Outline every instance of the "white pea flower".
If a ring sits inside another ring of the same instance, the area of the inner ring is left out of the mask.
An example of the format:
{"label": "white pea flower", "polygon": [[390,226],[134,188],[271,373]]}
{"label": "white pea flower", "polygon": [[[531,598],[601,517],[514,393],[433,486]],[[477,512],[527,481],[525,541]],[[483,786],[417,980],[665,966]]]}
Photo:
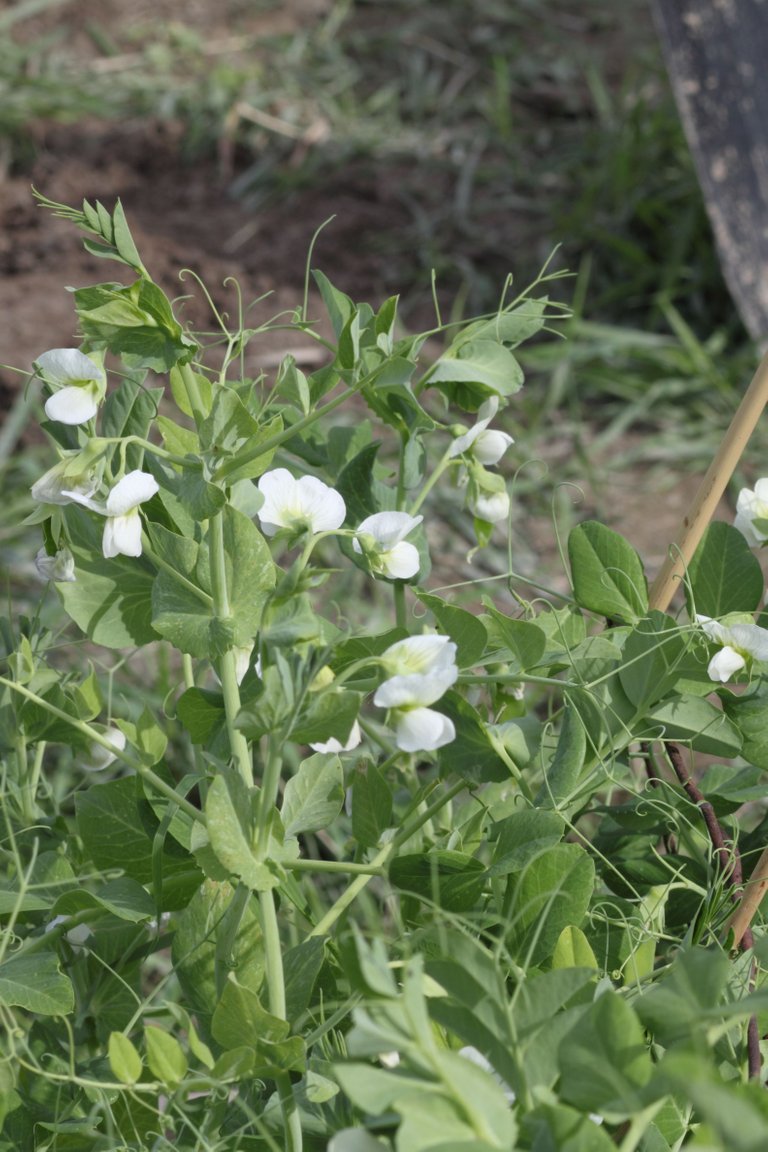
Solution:
{"label": "white pea flower", "polygon": [[264,473],[257,484],[265,500],[257,513],[264,533],[269,536],[275,535],[280,528],[290,528],[296,531],[306,530],[312,533],[335,530],[341,526],[346,516],[346,506],[341,495],[323,482],[313,476],[303,476],[297,479],[286,469],[279,468]]}
{"label": "white pea flower", "polygon": [[447,636],[431,634],[410,637],[398,641],[385,650],[380,659],[380,663],[389,675],[399,677],[416,676],[439,677],[448,678],[447,687],[454,682],[458,674],[458,669],[455,662],[457,647]]}
{"label": "white pea flower", "polygon": [[390,722],[395,729],[395,740],[399,750],[411,752],[436,750],[455,739],[455,727],[450,719],[427,706],[441,697],[449,685],[436,678],[410,676],[406,677],[395,677],[383,683],[375,693],[374,704],[388,709]]}
{"label": "white pea flower", "polygon": [[60,549],[53,555],[48,555],[44,547],[40,549],[35,558],[35,565],[38,573],[43,580],[61,582],[76,582],[74,557],[69,549],[65,547]]}
{"label": "white pea flower", "polygon": [[95,417],[106,392],[106,375],[103,369],[92,359],[76,349],[63,348],[51,350],[38,357],[35,363],[38,373],[45,383],[55,389],[45,404],[46,415],[51,420],[70,425],[82,424]]}
{"label": "white pea flower", "polygon": [[470,498],[469,503],[470,509],[477,518],[492,524],[508,519],[510,510],[510,500],[507,491],[496,491],[492,492],[479,492],[474,498]]}
{"label": "white pea flower", "polygon": [[464,434],[456,438],[448,453],[451,458],[469,453],[482,465],[494,465],[500,460],[513,440],[509,434],[495,430],[489,430],[488,426],[498,411],[499,397],[494,395],[490,397],[480,407],[476,424]]}
{"label": "white pea flower", "polygon": [[102,547],[104,558],[110,558],[120,555],[139,557],[142,552],[142,524],[138,506],[150,499],[159,491],[159,485],[153,476],[140,470],[134,470],[126,475],[112,488],[107,497],[106,508],[107,520],[103,531]]}
{"label": "white pea flower", "polygon": [[89,747],[87,754],[88,759],[80,762],[80,767],[87,772],[98,772],[103,770],[111,764],[116,758],[118,753],[124,751],[126,744],[126,736],[121,730],[115,727],[108,727],[103,735],[116,751],[112,753],[102,745],[92,741]]}
{"label": "white pea flower", "polygon": [[[89,925],[85,923],[76,925],[64,934],[65,938],[76,951],[81,950],[86,941],[92,934],[92,930]],[[59,925],[68,921],[70,917],[62,915],[58,915],[46,924],[44,930],[47,934]]]}
{"label": "white pea flower", "polygon": [[765,527],[761,528],[756,526],[755,521],[768,521],[768,478],[762,478],[756,482],[754,490],[745,488],[740,491],[737,499],[736,516],[734,522],[734,526],[741,531],[751,546],[760,546],[768,541],[768,531]]}
{"label": "white pea flower", "polygon": [[79,497],[88,499],[93,496],[99,485],[99,478],[95,470],[89,470],[80,474],[70,474],[73,464],[72,460],[64,458],[45,473],[31,486],[31,497],[38,503],[64,505]]}
{"label": "white pea flower", "polygon": [[353,724],[346,742],[343,744],[338,739],[331,737],[328,741],[309,744],[314,751],[322,753],[341,753],[350,751],[354,749],[361,743],[362,737],[361,729],[356,719]]}
{"label": "white pea flower", "polygon": [[697,614],[696,619],[710,639],[721,645],[721,650],[709,661],[708,672],[710,679],[724,683],[728,681],[731,676],[745,668],[753,660],[768,661],[768,630],[751,623],[735,623],[727,625],[706,616]]}
{"label": "white pea flower", "polygon": [[420,560],[417,548],[405,540],[406,536],[422,522],[423,516],[414,517],[404,512],[394,511],[383,511],[365,518],[357,528],[352,543],[355,551],[365,555],[373,573],[392,579],[408,579],[418,573]]}

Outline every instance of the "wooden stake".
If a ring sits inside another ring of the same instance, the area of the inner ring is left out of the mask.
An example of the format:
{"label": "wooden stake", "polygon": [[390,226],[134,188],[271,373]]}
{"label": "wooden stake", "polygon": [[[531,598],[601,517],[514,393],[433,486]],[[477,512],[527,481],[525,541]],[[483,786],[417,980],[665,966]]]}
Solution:
{"label": "wooden stake", "polygon": [[649,602],[651,608],[666,611],[721,498],[768,400],[768,351],[762,359],[734,417],[683,521],[676,542],[669,548],[667,557],[650,590]]}

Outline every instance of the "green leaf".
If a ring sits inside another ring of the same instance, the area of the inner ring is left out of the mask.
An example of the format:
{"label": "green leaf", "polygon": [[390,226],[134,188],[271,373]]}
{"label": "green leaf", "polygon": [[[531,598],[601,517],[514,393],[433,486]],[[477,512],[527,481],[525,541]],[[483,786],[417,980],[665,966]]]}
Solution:
{"label": "green leaf", "polygon": [[470,668],[475,665],[485,651],[487,636],[486,628],[479,618],[466,610],[447,603],[437,596],[416,592],[418,599],[432,612],[438,625],[439,630],[450,637],[457,647],[457,663],[460,668]]}
{"label": "green leaf", "polygon": [[579,926],[586,914],[595,887],[595,869],[592,859],[581,846],[574,844],[558,844],[543,851],[527,863],[522,872],[510,876],[505,904],[509,908],[510,924],[509,945],[512,952],[521,962],[537,964],[552,957],[557,942],[563,929],[571,925]]}
{"label": "green leaf", "polygon": [[393,797],[389,785],[374,762],[365,762],[357,765],[352,780],[352,834],[362,848],[377,847],[384,830],[391,826]]}
{"label": "green leaf", "polygon": [[[523,1133],[529,1139],[526,1145],[535,1148],[537,1152],[615,1152],[616,1146],[610,1136],[590,1118],[570,1108],[557,1104],[540,1104],[525,1116],[522,1123]],[[654,1152],[654,1149],[642,1145],[644,1152]]]}
{"label": "green leaf", "polygon": [[287,836],[295,836],[302,832],[317,831],[325,828],[340,814],[344,801],[344,781],[341,763],[338,756],[333,754],[317,753],[302,761],[296,774],[286,782],[281,814]]}
{"label": "green leaf", "polygon": [[480,860],[462,853],[440,849],[421,854],[404,855],[394,858],[389,869],[389,878],[392,884],[403,892],[421,897],[450,912],[456,913],[468,911],[478,905],[488,873]]}
{"label": "green leaf", "polygon": [[[186,416],[193,418],[195,414],[188,393],[185,374],[175,365],[170,371],[169,378],[173,397],[178,407]],[[202,406],[203,412],[206,416],[210,411],[212,403],[212,386],[209,378],[201,373],[193,372]]]}
{"label": "green leaf", "polygon": [[62,510],[65,517],[67,533],[76,564],[76,581],[72,583],[57,583],[56,587],[68,614],[93,642],[108,648],[126,648],[145,645],[158,637],[151,620],[152,589],[156,574],[154,569],[145,559],[122,556],[106,559],[102,555],[101,538],[104,520],[81,508],[68,506]]}
{"label": "green leaf", "polygon": [[184,470],[176,493],[179,500],[185,509],[194,520],[201,521],[209,519],[222,509],[226,502],[226,496],[223,490],[215,485],[208,482],[200,472]]}
{"label": "green leaf", "polygon": [[343,745],[348,739],[354,723],[360,711],[361,698],[358,693],[346,691],[331,686],[328,690],[307,693],[301,712],[291,725],[288,737],[295,742],[302,744],[317,744],[336,739]]}
{"label": "green leaf", "polygon": [[692,696],[678,696],[656,705],[646,713],[643,723],[650,729],[647,739],[660,739],[684,742],[696,750],[711,755],[729,758],[739,755],[742,745],[742,739],[738,728],[726,715],[707,700]]}
{"label": "green leaf", "polygon": [[765,581],[760,564],[741,532],[731,525],[723,522],[712,522],[708,526],[688,566],[687,572],[686,595],[689,614],[692,620],[695,613],[717,618],[731,612],[753,612],[762,604]]}
{"label": "green leaf", "polygon": [[313,990],[325,959],[325,939],[316,936],[307,938],[284,953],[283,959],[286,1005],[286,1019],[291,1022],[297,1020],[310,1006]]}
{"label": "green leaf", "polygon": [[[494,340],[484,339],[473,339],[452,347],[440,358],[429,372],[429,385],[455,384],[480,386],[478,393],[481,398],[489,394],[505,396],[515,393],[522,385],[524,377],[518,361],[505,347]],[[459,390],[455,398],[460,406],[472,409],[475,392],[465,389]]]}
{"label": "green leaf", "polygon": [[327,1152],[388,1152],[388,1146],[376,1139],[366,1130],[362,1128],[344,1128],[336,1133],[329,1142]]}
{"label": "green leaf", "polygon": [[565,1101],[582,1110],[608,1114],[617,1119],[630,1116],[642,1107],[641,1091],[651,1078],[652,1065],[642,1025],[632,1008],[622,996],[608,989],[580,1016],[578,1024],[562,1041],[560,1046],[561,1094]]}
{"label": "green leaf", "polygon": [[768,724],[765,720],[768,716],[768,684],[762,679],[744,693],[737,696],[724,692],[722,699],[723,710],[728,718],[737,728],[743,740],[741,754],[750,764],[768,771]]}
{"label": "green leaf", "polygon": [[536,334],[544,327],[548,298],[526,299],[514,308],[502,311],[486,320],[477,320],[462,331],[462,338],[467,337],[474,339],[491,339],[514,348]]}
{"label": "green leaf", "polygon": [[580,928],[569,924],[561,933],[554,950],[553,959],[553,969],[590,968],[598,970],[598,964],[593,950],[585,934]]}
{"label": "green leaf", "polygon": [[71,916],[86,908],[101,908],[124,920],[136,923],[148,920],[155,916],[157,910],[155,902],[138,882],[127,876],[117,878],[102,885],[93,893],[82,888],[64,893],[58,897],[53,908],[53,915]]}
{"label": "green leaf", "polygon": [[647,583],[638,554],[620,535],[596,521],[587,521],[576,526],[569,535],[568,550],[572,576],[574,596],[581,607],[612,619],[617,619],[635,624],[648,610]]}
{"label": "green leaf", "polygon": [[435,710],[446,715],[453,721],[456,731],[456,738],[440,750],[440,769],[446,776],[452,773],[480,782],[509,780],[510,772],[493,747],[486,732],[486,723],[477,710],[457,692],[451,691],[441,698]]}
{"label": "green leaf", "polygon": [[493,848],[491,875],[498,876],[521,870],[540,855],[542,851],[559,843],[565,832],[565,822],[558,813],[541,809],[529,809],[513,813],[493,825],[492,836],[495,841]]}
{"label": "green leaf", "polygon": [[217,858],[230,874],[237,876],[253,891],[265,891],[275,887],[282,881],[282,870],[272,861],[259,861],[254,854],[251,809],[251,799],[242,778],[233,771],[221,771],[214,779],[208,791],[205,809],[208,833],[212,848]]}
{"label": "green leaf", "polygon": [[[233,904],[234,890],[229,883],[205,879],[194,894],[185,909],[179,914],[172,944],[172,962],[186,998],[187,1008],[195,1013],[210,1016],[217,1004],[219,993],[229,970],[235,974],[239,983],[257,992],[262,986],[264,974],[264,952],[260,919],[255,901],[250,896],[243,908]],[[230,930],[233,926],[235,935],[230,939]],[[222,942],[227,948],[223,955]]]}
{"label": "green leaf", "polygon": [[327,311],[337,340],[350,320],[355,310],[355,306],[350,297],[334,287],[325,275],[318,270],[312,269],[312,275],[319,290],[324,304]]}
{"label": "green leaf", "polygon": [[545,780],[536,798],[535,804],[542,808],[556,808],[567,805],[572,798],[585,762],[587,751],[587,741],[586,732],[581,718],[566,697],[566,702],[562,726],[553,758],[545,773]]}
{"label": "green leaf", "polygon": [[544,655],[547,641],[546,633],[538,624],[530,621],[508,617],[487,603],[490,637],[493,641],[500,644],[511,652],[522,670],[529,669],[539,664]]}
{"label": "green leaf", "polygon": [[124,1033],[112,1031],[109,1036],[108,1045],[108,1056],[110,1067],[115,1077],[122,1083],[129,1085],[135,1084],[142,1076],[143,1064],[139,1053],[129,1038]]}
{"label": "green leaf", "polygon": [[155,631],[180,651],[199,658],[209,657],[212,653],[210,630],[211,616],[211,607],[167,570],[161,570],[156,576],[151,590],[152,624]]}
{"label": "green leaf", "polygon": [[230,609],[235,621],[235,645],[244,645],[252,640],[259,628],[266,602],[276,580],[276,571],[269,547],[256,525],[247,517],[228,504],[223,510],[224,524],[224,544]]}
{"label": "green leaf", "polygon": [[222,693],[196,688],[190,688],[185,691],[179,699],[176,706],[176,715],[188,733],[193,744],[208,744],[225,723],[226,717]]}
{"label": "green leaf", "polygon": [[167,1087],[173,1089],[183,1080],[188,1068],[187,1059],[178,1041],[168,1033],[156,1026],[147,1026],[144,1031],[148,1065],[153,1075]]}
{"label": "green leaf", "polygon": [[629,635],[623,647],[622,663],[618,671],[622,688],[639,712],[659,700],[676,686],[680,674],[683,670],[682,663],[690,645],[690,639],[678,626],[672,618],[658,611],[652,611]]}
{"label": "green leaf", "polygon": [[303,1042],[300,1037],[289,1037],[289,1025],[286,1021],[266,1011],[255,992],[237,983],[236,979],[230,973],[212,1018],[211,1029],[215,1040],[226,1049],[235,1049],[241,1046],[248,1046],[256,1051],[256,1068],[266,1074],[282,1071],[302,1071],[305,1063],[305,1051]]}
{"label": "green leaf", "polygon": [[41,1015],[66,1015],[74,1011],[74,994],[70,979],[59,971],[57,956],[49,952],[39,952],[32,955],[13,956],[0,964],[0,1004],[7,1008],[16,1007]]}

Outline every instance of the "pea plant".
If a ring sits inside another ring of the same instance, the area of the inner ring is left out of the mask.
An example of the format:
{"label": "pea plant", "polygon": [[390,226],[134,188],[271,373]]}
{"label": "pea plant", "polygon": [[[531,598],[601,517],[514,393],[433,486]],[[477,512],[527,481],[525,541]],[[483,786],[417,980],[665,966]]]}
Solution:
{"label": "pea plant", "polygon": [[[234,321],[208,299],[214,331],[194,332],[145,269],[120,206],[75,209],[43,199],[43,205],[84,231],[87,251],[122,265],[123,279],[73,290],[80,346],[40,351],[29,378],[41,391],[53,462],[30,490],[41,532],[39,610],[4,624],[0,708],[3,796],[0,973],[0,1150],[327,1150],[331,1152],[635,1152],[687,1148],[763,1152],[768,1132],[761,1049],[767,1025],[766,938],[758,903],[766,884],[765,772],[768,768],[768,630],[757,550],[768,540],[768,479],[739,495],[736,524],[709,523],[666,604],[650,593],[641,557],[619,534],[594,520],[577,524],[566,541],[567,593],[518,576],[439,587],[448,506],[464,518],[480,550],[510,525],[506,471],[518,448],[498,423],[516,424],[510,401],[524,380],[515,349],[556,326],[567,310],[549,299],[547,271],[513,300],[509,283],[496,313],[456,324],[437,321],[431,333],[402,334],[393,297],[376,309],[354,302],[317,271],[296,311],[251,328],[241,306]],[[309,374],[287,353],[273,374],[247,375],[248,347],[269,329],[315,345],[322,365]]]}

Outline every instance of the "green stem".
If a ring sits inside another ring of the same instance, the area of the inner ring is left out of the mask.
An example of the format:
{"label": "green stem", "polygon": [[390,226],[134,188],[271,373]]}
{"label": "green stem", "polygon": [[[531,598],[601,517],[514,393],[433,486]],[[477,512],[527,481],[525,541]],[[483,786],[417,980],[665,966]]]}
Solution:
{"label": "green stem", "polygon": [[468,785],[462,779],[453,785],[411,821],[406,821],[401,830],[393,839],[382,847],[371,862],[371,866],[379,871],[368,875],[359,875],[342,894],[310,932],[309,937],[327,935],[330,929],[364,889],[370,881],[373,875],[379,875],[390,856],[417,831]]}
{"label": "green stem", "polygon": [[25,784],[25,791],[28,797],[32,811],[36,814],[36,797],[42,769],[42,764],[46,746],[46,741],[40,741],[36,746],[32,766],[27,780]]}
{"label": "green stem", "polygon": [[[218,660],[218,674],[221,682],[227,730],[231,755],[239,772],[247,787],[253,787],[253,772],[251,754],[247,739],[235,726],[235,721],[240,709],[240,695],[237,677],[235,651],[229,647]],[[223,515],[219,513],[209,520],[211,585],[213,596],[212,603],[213,617],[221,621],[229,620],[231,614],[227,582]]]}
{"label": "green stem", "polygon": [[30,700],[50,714],[65,722],[92,742],[103,747],[113,754],[115,758],[142,777],[158,792],[175,802],[180,809],[196,821],[205,824],[205,815],[183,797],[178,794],[175,789],[144,764],[123,750],[119,750],[102,734],[83,721],[78,720],[28,689],[0,675],[0,684]]}
{"label": "green stem", "polygon": [[301,871],[321,873],[336,873],[353,875],[382,876],[386,874],[384,869],[372,864],[304,858],[296,860],[280,862],[287,871]]}
{"label": "green stem", "polygon": [[453,461],[449,454],[451,449],[449,448],[437,464],[431,475],[423,486],[419,494],[411,505],[410,512],[412,516],[416,515],[430,492],[440,478]]}

